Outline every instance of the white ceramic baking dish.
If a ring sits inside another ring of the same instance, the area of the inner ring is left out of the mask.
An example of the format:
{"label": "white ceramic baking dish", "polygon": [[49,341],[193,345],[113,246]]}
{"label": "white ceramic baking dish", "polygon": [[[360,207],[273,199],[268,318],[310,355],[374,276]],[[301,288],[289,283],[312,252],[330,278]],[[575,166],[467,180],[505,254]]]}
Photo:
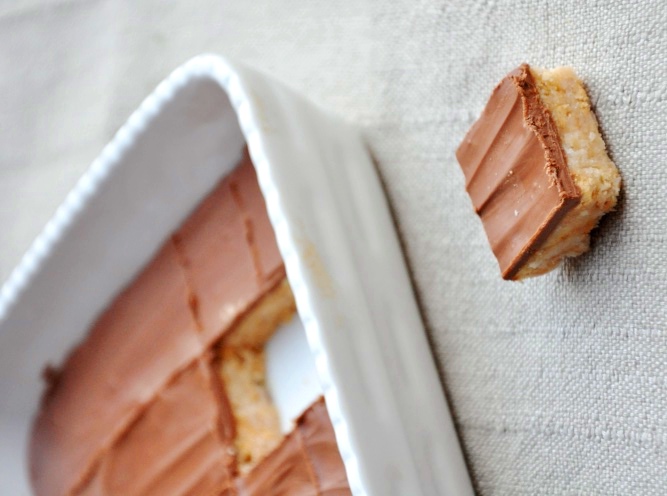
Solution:
{"label": "white ceramic baking dish", "polygon": [[84,336],[92,320],[151,257],[157,248],[207,193],[236,164],[246,142],[255,165],[328,407],[354,496],[441,496],[473,494],[383,191],[360,131],[330,116],[269,77],[219,56],[203,55],[181,66],[144,101],[80,180],[3,287],[0,298],[0,484],[4,494],[29,494],[26,461],[28,431],[42,390],[40,372],[47,363],[60,363],[66,352]]}

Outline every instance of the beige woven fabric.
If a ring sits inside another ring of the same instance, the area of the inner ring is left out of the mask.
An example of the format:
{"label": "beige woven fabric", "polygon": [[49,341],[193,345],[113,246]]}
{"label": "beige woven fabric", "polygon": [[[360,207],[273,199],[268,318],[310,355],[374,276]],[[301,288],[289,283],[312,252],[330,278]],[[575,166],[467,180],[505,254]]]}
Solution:
{"label": "beige woven fabric", "polygon": [[[207,51],[232,55],[276,75],[323,106],[363,126],[387,186],[472,473],[480,494],[522,495],[549,494],[662,495],[667,487],[667,280],[667,6],[661,1],[584,2],[580,0],[507,1],[444,1],[214,0],[186,2],[96,0],[87,1],[32,0],[0,3],[0,278],[5,278],[71,186],[140,101],[171,69],[195,54]],[[495,82],[522,61],[545,66],[572,64],[587,83],[611,153],[624,177],[624,193],[617,212],[607,217],[594,237],[592,251],[549,275],[520,284],[502,281],[478,220],[472,211],[454,155],[455,147],[482,108]]]}

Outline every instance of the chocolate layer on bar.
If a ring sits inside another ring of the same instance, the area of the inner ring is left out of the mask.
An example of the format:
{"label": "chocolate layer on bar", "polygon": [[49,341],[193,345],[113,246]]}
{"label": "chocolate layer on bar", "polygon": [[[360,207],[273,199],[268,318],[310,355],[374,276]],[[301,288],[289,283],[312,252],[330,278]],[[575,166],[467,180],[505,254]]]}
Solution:
{"label": "chocolate layer on bar", "polygon": [[475,210],[481,218],[492,249],[498,261],[504,279],[513,279],[521,268],[554,230],[565,215],[580,202],[580,193],[570,175],[558,133],[550,113],[542,102],[527,63],[506,76],[494,90],[482,114],[466,135],[456,154],[466,179],[466,186]]}
{"label": "chocolate layer on bar", "polygon": [[88,476],[94,464],[114,444],[117,439],[176,374],[204,352],[188,304],[188,290],[174,247],[169,241],[132,284],[122,292],[96,322],[86,340],[71,353],[49,391],[45,395],[33,428],[30,450],[30,469],[35,492],[39,495],[66,495]]}
{"label": "chocolate layer on bar", "polygon": [[186,277],[196,298],[196,314],[201,327],[201,334],[207,345],[219,340],[231,327],[236,320],[247,311],[254,302],[284,278],[285,271],[250,157],[246,151],[241,162],[219,186],[203,201],[175,234],[174,238],[184,266]]}
{"label": "chocolate layer on bar", "polygon": [[276,450],[243,479],[238,481],[238,496],[292,496],[296,495],[307,496],[329,495],[344,496],[351,494],[346,477],[324,401],[320,399],[301,415],[296,422],[296,428]]}
{"label": "chocolate layer on bar", "polygon": [[91,478],[77,491],[76,495],[124,495],[159,494],[163,495],[190,494],[216,494],[233,485],[231,471],[233,457],[230,453],[231,439],[225,439],[224,431],[229,430],[221,425],[215,380],[219,380],[209,366],[207,358],[197,360],[182,372],[161,391],[99,462]]}
{"label": "chocolate layer on bar", "polygon": [[54,373],[33,427],[30,449],[31,479],[37,496],[119,495],[243,495],[350,494],[324,402],[319,400],[301,416],[294,431],[244,478],[239,475],[235,450],[236,421],[214,354],[220,341],[243,326],[257,327],[259,333],[273,321],[265,301],[280,292],[286,276],[252,164],[246,152],[239,166],[216,187],[141,273],[99,317],[86,339],[71,353],[58,373]]}

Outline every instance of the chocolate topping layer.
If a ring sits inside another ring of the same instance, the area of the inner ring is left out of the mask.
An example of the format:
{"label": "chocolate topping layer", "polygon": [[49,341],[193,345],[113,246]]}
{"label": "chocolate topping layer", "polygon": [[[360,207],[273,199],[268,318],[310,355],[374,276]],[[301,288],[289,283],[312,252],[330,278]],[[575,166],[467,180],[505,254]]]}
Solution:
{"label": "chocolate topping layer", "polygon": [[221,438],[216,392],[212,386],[215,376],[205,358],[197,360],[175,378],[153,401],[100,462],[93,476],[77,494],[84,495],[124,495],[159,494],[163,495],[190,494],[213,494],[232,486],[230,470],[233,461],[229,449],[232,443]]}
{"label": "chocolate topping layer", "polygon": [[351,494],[340,455],[337,448],[333,429],[329,420],[324,401],[321,399],[315,403],[297,420],[295,429],[280,446],[242,480],[238,483],[238,496],[346,496]]}
{"label": "chocolate topping layer", "polygon": [[351,495],[343,463],[336,444],[333,427],[330,422],[324,401],[320,400],[304,413],[297,422],[297,429],[301,437],[308,462],[314,476],[320,494],[330,496]]}
{"label": "chocolate topping layer", "polygon": [[175,234],[174,238],[185,267],[186,277],[196,297],[196,311],[204,341],[208,345],[220,339],[233,324],[259,297],[278,283],[285,275],[284,268],[267,213],[264,201],[258,186],[254,168],[246,151],[240,164],[202,203]]}
{"label": "chocolate topping layer", "polygon": [[580,194],[570,175],[557,130],[549,112],[541,100],[528,65],[524,64],[507,75],[494,90],[482,114],[469,131],[458,149],[456,154],[466,179],[466,187],[476,211],[481,218],[492,249],[498,260],[503,278],[512,279],[568,212],[579,203]]}
{"label": "chocolate topping layer", "polygon": [[34,425],[30,449],[30,469],[35,492],[39,495],[59,495],[68,493],[88,476],[93,466],[106,451],[111,449],[116,440],[176,374],[204,352],[188,304],[188,291],[173,245],[168,242],[131,286],[121,293],[95,324],[87,338],[68,358],[55,382],[44,399]]}
{"label": "chocolate topping layer", "polygon": [[35,422],[30,445],[31,478],[37,496],[86,495],[216,495],[349,494],[342,464],[323,401],[317,402],[299,419],[295,431],[244,479],[237,475],[234,447],[235,419],[210,349],[269,291],[284,279],[284,270],[252,164],[246,152],[241,164],[210,194],[144,270],[98,319],[87,338],[71,353],[58,373],[49,373],[50,381]]}

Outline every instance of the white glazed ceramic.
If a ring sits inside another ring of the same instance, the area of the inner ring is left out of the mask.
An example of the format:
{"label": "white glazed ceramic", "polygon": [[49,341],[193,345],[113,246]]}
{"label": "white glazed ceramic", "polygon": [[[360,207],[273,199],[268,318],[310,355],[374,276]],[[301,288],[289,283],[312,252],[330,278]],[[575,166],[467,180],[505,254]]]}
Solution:
{"label": "white glazed ceramic", "polygon": [[151,257],[155,250],[207,193],[238,162],[246,142],[254,162],[319,375],[354,496],[451,496],[473,493],[381,185],[359,131],[325,113],[265,75],[217,56],[199,56],[173,72],[140,106],[77,184],[0,292],[0,486],[5,494],[28,494],[26,459],[28,430],[42,389],[39,374],[45,363],[60,363],[67,350],[83,337],[92,320]]}

